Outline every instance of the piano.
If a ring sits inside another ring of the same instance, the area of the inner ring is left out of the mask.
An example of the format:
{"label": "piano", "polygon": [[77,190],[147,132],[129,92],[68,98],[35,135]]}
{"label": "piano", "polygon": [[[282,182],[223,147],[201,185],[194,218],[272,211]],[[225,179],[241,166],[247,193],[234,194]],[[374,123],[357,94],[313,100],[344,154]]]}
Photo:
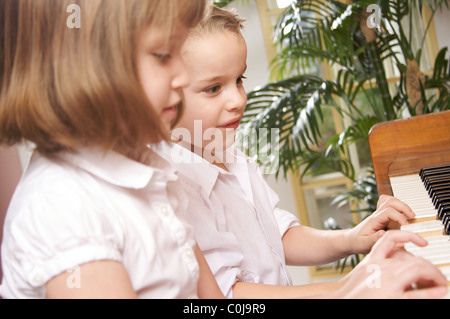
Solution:
{"label": "piano", "polygon": [[[388,228],[399,228],[417,233],[428,241],[428,247],[421,248],[409,243],[405,245],[405,249],[414,255],[423,257],[438,267],[447,278],[450,286],[450,145],[450,110],[436,113],[418,116],[402,120],[383,122],[373,127],[369,135],[369,143],[377,186],[378,193],[395,196],[410,206],[416,215],[405,227],[391,223]],[[450,292],[446,297],[450,299]]]}

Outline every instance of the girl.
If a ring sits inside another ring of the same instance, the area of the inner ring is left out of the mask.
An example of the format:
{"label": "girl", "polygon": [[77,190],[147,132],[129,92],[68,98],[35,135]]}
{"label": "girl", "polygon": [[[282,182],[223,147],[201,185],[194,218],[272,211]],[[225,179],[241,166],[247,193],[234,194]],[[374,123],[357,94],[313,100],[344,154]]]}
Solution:
{"label": "girl", "polygon": [[183,221],[187,202],[176,181],[175,172],[168,167],[167,163],[148,149],[147,145],[166,138],[181,112],[181,89],[190,83],[180,56],[180,49],[189,31],[203,16],[206,6],[203,0],[76,0],[80,25],[74,28],[69,22],[68,7],[73,8],[74,0],[0,0],[0,143],[11,145],[27,140],[35,144],[35,151],[13,197],[6,217],[2,251],[3,282],[1,295],[8,298],[129,298],[182,298],[202,296],[213,297],[209,289],[217,287],[194,241],[191,228]]}
{"label": "girl", "polygon": [[[186,178],[182,179],[186,189],[195,189],[197,208],[189,211],[189,220],[194,227],[196,238],[224,295],[230,298],[287,298],[308,296],[326,293],[326,297],[375,296],[388,297],[391,293],[396,297],[402,297],[404,281],[384,285],[382,290],[366,291],[363,278],[370,274],[358,268],[352,275],[352,280],[345,279],[338,282],[304,286],[292,286],[285,264],[308,265],[327,263],[353,253],[367,253],[383,234],[382,230],[390,219],[404,224],[413,214],[407,206],[392,198],[380,199],[379,210],[354,229],[341,231],[326,231],[316,230],[300,225],[294,216],[278,207],[278,197],[266,184],[258,167],[241,153],[233,148],[234,132],[238,126],[246,105],[246,95],[243,84],[247,55],[246,45],[241,33],[242,20],[230,12],[214,8],[210,16],[192,31],[182,50],[192,82],[184,91],[186,102],[186,111],[173,133],[173,138],[181,140],[180,145],[170,146],[161,145],[159,152],[175,166]],[[382,267],[388,277],[401,260],[387,262],[391,270]],[[436,268],[433,272],[442,283],[442,276]],[[358,284],[358,294],[351,294]],[[380,257],[376,262],[383,263]]]}

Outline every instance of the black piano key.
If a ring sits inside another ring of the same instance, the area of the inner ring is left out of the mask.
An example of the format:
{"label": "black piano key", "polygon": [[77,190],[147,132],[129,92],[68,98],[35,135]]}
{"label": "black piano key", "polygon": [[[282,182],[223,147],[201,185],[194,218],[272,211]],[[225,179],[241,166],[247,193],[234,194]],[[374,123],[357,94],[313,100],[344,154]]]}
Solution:
{"label": "black piano key", "polygon": [[424,182],[432,181],[432,180],[441,178],[443,176],[448,176],[450,174],[450,170],[446,171],[440,171],[436,172],[432,175],[429,176],[425,176],[423,179]]}
{"label": "black piano key", "polygon": [[432,178],[428,178],[423,181],[426,189],[429,190],[429,188],[438,183],[449,183],[450,185],[450,173],[448,174],[447,174],[436,176]]}
{"label": "black piano key", "polygon": [[419,174],[422,179],[426,178],[426,177],[435,175],[443,172],[447,172],[450,171],[450,165],[445,165],[443,166],[427,168],[422,168]]}
{"label": "black piano key", "polygon": [[445,186],[441,187],[437,187],[430,190],[429,194],[430,198],[434,199],[436,197],[444,196],[450,192],[450,186]]}
{"label": "black piano key", "polygon": [[448,164],[444,165],[438,166],[433,167],[423,168],[420,170],[420,174],[427,174],[429,172],[444,169],[450,169],[450,165],[446,165]]}
{"label": "black piano key", "polygon": [[450,169],[445,169],[447,170],[441,170],[435,171],[429,174],[425,175],[424,175],[423,179],[424,181],[427,180],[438,178],[441,176],[444,176],[449,174],[450,173]]}
{"label": "black piano key", "polygon": [[441,179],[437,179],[424,183],[424,186],[427,191],[432,187],[435,185],[440,184],[446,184],[444,183],[450,184],[450,175],[446,177],[444,177]]}
{"label": "black piano key", "polygon": [[437,207],[438,212],[441,211],[442,211],[444,214],[447,209],[448,211],[448,205],[449,207],[450,203],[444,203],[440,205],[438,209]]}
{"label": "black piano key", "polygon": [[445,172],[449,172],[450,170],[450,166],[440,166],[442,167],[437,167],[429,169],[424,170],[419,174],[421,174],[420,176],[424,178]]}
{"label": "black piano key", "polygon": [[420,177],[423,177],[430,173],[430,172],[435,171],[441,169],[445,169],[446,167],[450,167],[449,165],[445,165],[443,166],[432,167],[426,168],[422,168],[419,173]]}
{"label": "black piano key", "polygon": [[426,188],[428,192],[431,192],[432,189],[438,189],[447,186],[447,187],[450,186],[450,178],[449,176],[449,180],[440,180],[429,184]]}
{"label": "black piano key", "polygon": [[450,190],[443,190],[445,191],[441,191],[435,192],[435,193],[431,198],[433,204],[436,205],[439,199],[445,196],[450,195]]}
{"label": "black piano key", "polygon": [[436,176],[432,178],[427,178],[427,179],[423,181],[425,189],[426,189],[429,191],[433,186],[438,185],[446,184],[450,184],[450,174],[446,174],[442,175]]}
{"label": "black piano key", "polygon": [[449,211],[450,201],[449,199],[448,201],[444,201],[439,204],[436,208],[439,219],[443,220],[442,219],[442,216],[447,212]]}
{"label": "black piano key", "polygon": [[447,215],[445,219],[445,222],[443,223],[445,232],[448,236],[450,233],[450,215]]}
{"label": "black piano key", "polygon": [[450,228],[450,212],[447,212],[447,213],[443,215],[442,222],[444,226],[445,229],[449,230]]}
{"label": "black piano key", "polygon": [[448,213],[442,215],[442,219],[441,219],[444,225],[447,223],[450,217],[450,214]]}
{"label": "black piano key", "polygon": [[450,203],[450,194],[445,195],[441,196],[440,196],[436,202],[435,208],[438,209],[439,209],[440,206],[445,204]]}
{"label": "black piano key", "polygon": [[432,202],[438,213],[439,218],[443,223],[445,234],[450,235],[450,165],[443,165],[440,166],[421,169],[419,174],[425,188],[429,195]]}
{"label": "black piano key", "polygon": [[450,185],[437,185],[431,188],[430,189],[428,193],[429,193],[430,197],[434,197],[432,196],[436,193],[438,193],[438,194],[443,192],[450,191]]}
{"label": "black piano key", "polygon": [[429,195],[432,200],[436,197],[436,201],[440,198],[445,196],[445,195],[449,193],[450,189],[450,185],[435,185],[434,187],[430,188]]}
{"label": "black piano key", "polygon": [[438,216],[440,220],[444,220],[445,217],[450,215],[450,204],[445,205],[441,206],[439,210],[438,211]]}

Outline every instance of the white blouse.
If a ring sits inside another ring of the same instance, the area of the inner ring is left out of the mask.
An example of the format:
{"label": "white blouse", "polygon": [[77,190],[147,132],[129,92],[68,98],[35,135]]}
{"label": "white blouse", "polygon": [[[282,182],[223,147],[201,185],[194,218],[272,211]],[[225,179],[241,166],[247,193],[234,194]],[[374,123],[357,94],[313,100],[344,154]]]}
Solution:
{"label": "white blouse", "polygon": [[[66,271],[71,271],[81,264],[101,260],[111,260],[121,262],[127,270],[133,287],[139,298],[184,298],[197,297],[197,285],[199,270],[194,251],[195,242],[192,230],[184,221],[183,215],[187,208],[188,198],[182,195],[175,171],[157,154],[152,162],[153,167],[146,166],[113,152],[105,153],[92,149],[85,149],[76,154],[63,153],[56,159],[50,160],[35,153],[14,195],[5,220],[4,235],[1,252],[3,269],[2,296],[6,298],[45,298],[45,285],[51,278]],[[83,285],[82,281],[70,288],[75,289]]]}
{"label": "white blouse", "polygon": [[173,164],[180,173],[180,180],[186,191],[190,190],[192,202],[188,215],[188,221],[193,225],[196,239],[224,295],[232,299],[232,287],[237,281],[275,285],[292,285],[291,280],[286,268],[284,252],[281,239],[285,232],[291,227],[299,224],[298,219],[291,213],[277,207],[279,199],[275,192],[267,185],[258,166],[237,150],[234,163],[226,163],[227,171],[211,164],[199,156],[178,145],[162,143],[156,151]]}

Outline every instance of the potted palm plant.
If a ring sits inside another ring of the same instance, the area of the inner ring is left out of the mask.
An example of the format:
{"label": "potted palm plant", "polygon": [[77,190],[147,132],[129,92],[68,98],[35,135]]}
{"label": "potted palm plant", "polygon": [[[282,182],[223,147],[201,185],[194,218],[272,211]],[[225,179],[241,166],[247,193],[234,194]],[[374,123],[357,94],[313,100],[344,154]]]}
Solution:
{"label": "potted palm plant", "polygon": [[[362,177],[344,154],[351,144],[367,145],[369,132],[375,124],[385,121],[450,109],[450,74],[446,47],[440,50],[430,70],[423,70],[422,63],[424,42],[436,12],[449,5],[448,0],[356,0],[349,4],[334,0],[295,0],[282,14],[274,31],[274,37],[279,48],[278,54],[271,64],[274,81],[249,93],[247,109],[241,123],[241,136],[246,136],[250,131],[268,135],[256,137],[262,140],[273,140],[270,136],[273,128],[278,129],[278,173],[300,172],[302,177],[323,172],[340,172],[355,184],[352,190],[338,196],[337,202],[364,201],[365,209],[371,212],[376,209],[377,195],[374,176],[369,164]],[[337,134],[327,135],[322,124],[327,118],[327,112],[331,107],[352,124]],[[422,35],[417,39],[416,27],[411,18],[415,12],[421,14],[425,9],[429,12]],[[333,67],[334,77],[326,77],[315,66],[324,64]],[[258,160],[258,150],[251,150],[256,144],[243,142],[242,146]],[[390,85],[387,74],[387,65],[395,70],[396,80]],[[266,161],[259,161],[262,166],[274,164]]]}

